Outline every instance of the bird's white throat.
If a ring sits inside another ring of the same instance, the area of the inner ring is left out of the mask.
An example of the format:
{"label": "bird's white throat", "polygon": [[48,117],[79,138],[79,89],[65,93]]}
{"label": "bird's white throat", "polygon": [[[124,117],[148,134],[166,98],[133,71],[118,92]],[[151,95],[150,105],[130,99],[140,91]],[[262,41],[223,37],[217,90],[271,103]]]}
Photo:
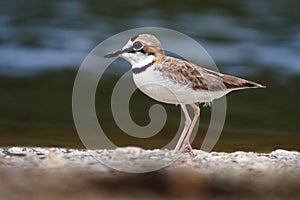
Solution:
{"label": "bird's white throat", "polygon": [[140,68],[147,65],[151,63],[155,60],[155,56],[153,55],[146,55],[142,53],[138,53],[134,54],[125,53],[120,56],[124,58],[131,63],[132,67],[132,69],[136,68]]}

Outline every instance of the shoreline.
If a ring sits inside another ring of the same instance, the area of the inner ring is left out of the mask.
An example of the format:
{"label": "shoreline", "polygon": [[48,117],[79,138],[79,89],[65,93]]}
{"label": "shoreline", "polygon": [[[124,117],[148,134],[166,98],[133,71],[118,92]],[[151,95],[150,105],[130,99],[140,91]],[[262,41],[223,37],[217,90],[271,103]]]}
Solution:
{"label": "shoreline", "polygon": [[[239,198],[272,199],[293,199],[300,196],[300,153],[295,151],[288,151],[279,149],[270,153],[259,153],[238,151],[233,153],[213,152],[208,153],[200,150],[194,150],[195,156],[193,157],[188,153],[178,154],[165,150],[145,150],[135,147],[118,148],[114,150],[82,150],[57,148],[23,147],[0,148],[0,171],[1,175],[0,192],[5,198],[18,197],[25,197],[38,200],[40,196],[59,199],[83,199],[88,195],[92,200],[101,197],[110,198],[138,198],[145,197],[163,199],[183,197],[192,198]],[[123,171],[131,171],[136,173],[127,173]],[[156,166],[157,170],[152,171]]]}

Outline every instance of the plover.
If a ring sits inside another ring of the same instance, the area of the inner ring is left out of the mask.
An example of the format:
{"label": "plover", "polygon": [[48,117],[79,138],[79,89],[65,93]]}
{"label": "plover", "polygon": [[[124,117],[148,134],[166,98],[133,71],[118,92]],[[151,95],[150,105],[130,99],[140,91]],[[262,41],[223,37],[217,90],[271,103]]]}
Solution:
{"label": "plover", "polygon": [[[121,50],[105,55],[106,58],[109,58],[118,56],[128,61],[132,66],[133,79],[137,87],[146,95],[158,101],[166,103],[180,105],[185,117],[185,125],[175,148],[175,152],[183,152],[187,147],[192,153],[192,147],[190,143],[190,136],[197,120],[200,114],[200,109],[197,103],[204,103],[208,106],[215,99],[221,98],[223,96],[232,91],[249,88],[264,88],[266,87],[257,83],[236,77],[219,73],[196,65],[187,61],[165,55],[160,41],[153,34],[140,34],[131,38]],[[192,120],[189,116],[186,105],[190,105],[194,111],[194,116]]]}

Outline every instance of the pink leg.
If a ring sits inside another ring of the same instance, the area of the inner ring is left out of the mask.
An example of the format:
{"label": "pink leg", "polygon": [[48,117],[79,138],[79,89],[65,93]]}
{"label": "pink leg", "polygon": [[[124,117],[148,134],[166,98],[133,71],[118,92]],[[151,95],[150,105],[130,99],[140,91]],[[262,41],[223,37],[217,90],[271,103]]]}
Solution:
{"label": "pink leg", "polygon": [[191,106],[194,110],[194,117],[191,124],[188,132],[182,146],[181,145],[180,152],[183,152],[184,151],[186,147],[191,151],[192,151],[192,148],[190,142],[190,137],[191,135],[198,118],[200,115],[200,109],[198,105],[194,104],[190,104]]}
{"label": "pink leg", "polygon": [[186,136],[188,130],[191,124],[191,120],[185,105],[184,104],[180,104],[180,105],[185,116],[185,126],[182,132],[177,144],[175,148],[175,152],[178,152],[182,145],[182,143],[184,139]]}

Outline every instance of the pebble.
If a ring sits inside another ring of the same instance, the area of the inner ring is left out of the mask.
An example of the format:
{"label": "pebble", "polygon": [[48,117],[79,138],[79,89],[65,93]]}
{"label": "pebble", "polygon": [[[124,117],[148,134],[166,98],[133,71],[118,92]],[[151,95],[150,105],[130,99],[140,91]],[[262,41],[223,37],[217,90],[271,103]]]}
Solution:
{"label": "pebble", "polygon": [[138,173],[153,171],[168,167],[168,169],[185,168],[197,170],[202,173],[214,173],[238,175],[245,174],[254,173],[276,174],[278,171],[299,174],[300,172],[300,153],[295,151],[290,151],[279,149],[269,153],[263,153],[245,152],[239,151],[231,153],[215,152],[210,153],[199,150],[194,150],[195,157],[188,153],[181,153],[177,154],[172,151],[158,150],[160,149],[151,150],[147,150],[137,147],[131,147],[117,148],[114,150],[82,150],[58,148],[24,147],[13,147],[9,148],[0,148],[0,165],[12,168],[28,168],[32,167],[52,169],[55,168],[67,168],[71,166],[86,169],[97,169],[104,172],[115,170]]}
{"label": "pebble", "polygon": [[279,149],[277,150],[276,150],[270,153],[270,156],[273,157],[281,158],[290,159],[299,159],[300,157],[300,153],[295,151],[290,151]]}
{"label": "pebble", "polygon": [[66,166],[68,163],[68,161],[64,155],[63,151],[55,150],[51,149],[53,150],[49,150],[45,155],[45,157],[40,164],[40,167],[45,168],[60,168]]}
{"label": "pebble", "polygon": [[[172,199],[176,197],[190,199],[206,199],[211,196],[211,199],[274,199],[288,199],[288,194],[300,196],[300,156],[299,152],[279,149],[269,153],[244,152],[240,151],[231,153],[217,152],[210,153],[199,150],[193,150],[194,156],[189,153],[175,153],[169,150],[147,150],[137,147],[127,147],[114,149],[84,150],[57,148],[25,147],[0,148],[0,172],[1,176],[0,187],[0,193],[4,199],[41,199],[49,196],[49,199],[85,199],[94,195],[95,199],[112,199],[118,195],[116,199],[135,199],[144,197],[152,192],[153,199]],[[123,172],[140,173],[140,175],[125,173]],[[14,196],[18,194],[18,198],[8,198]],[[100,196],[104,194],[109,196]]]}

